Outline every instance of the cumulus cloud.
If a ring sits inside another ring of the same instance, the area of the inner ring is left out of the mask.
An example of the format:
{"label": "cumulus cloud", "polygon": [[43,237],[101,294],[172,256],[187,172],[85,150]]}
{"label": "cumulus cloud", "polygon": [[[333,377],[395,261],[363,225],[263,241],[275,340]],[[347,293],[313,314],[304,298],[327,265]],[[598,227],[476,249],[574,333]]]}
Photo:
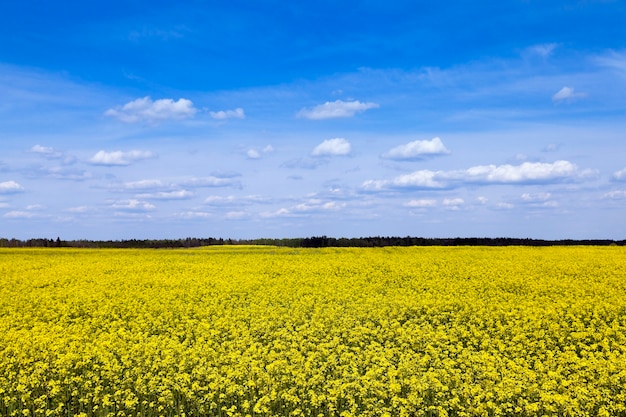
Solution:
{"label": "cumulus cloud", "polygon": [[572,101],[577,99],[586,97],[586,93],[580,93],[576,92],[572,87],[565,86],[552,96],[552,101],[556,103],[566,101]]}
{"label": "cumulus cloud", "polygon": [[117,151],[109,152],[101,150],[94,155],[89,161],[92,164],[96,165],[119,166],[126,166],[140,160],[152,158],[156,156],[153,152],[148,151],[134,150],[125,152],[123,151]]}
{"label": "cumulus cloud", "polygon": [[470,168],[464,171],[452,171],[441,175],[445,178],[446,177],[451,180],[459,180],[463,182],[494,184],[536,183],[569,181],[592,175],[592,171],[580,171],[576,165],[568,161],[560,160],[553,163],[530,162],[526,162],[520,165],[502,165],[498,166],[494,165],[478,166]]}
{"label": "cumulus cloud", "polygon": [[39,145],[34,145],[30,150],[30,152],[40,154],[48,158],[61,158],[63,155],[63,153],[54,149],[55,148]]}
{"label": "cumulus cloud", "polygon": [[346,139],[342,138],[336,138],[332,139],[325,140],[313,149],[312,156],[342,156],[349,155],[351,151],[351,145]]}
{"label": "cumulus cloud", "polygon": [[596,172],[589,170],[581,170],[574,164],[568,161],[559,160],[553,163],[527,162],[520,165],[493,165],[477,166],[464,170],[442,171],[421,170],[408,174],[401,175],[390,180],[369,180],[364,182],[361,187],[367,191],[381,191],[391,189],[437,189],[452,188],[467,185],[514,184],[538,184],[568,182],[576,181],[594,176]]}
{"label": "cumulus cloud", "polygon": [[153,123],[168,120],[181,120],[193,117],[197,111],[193,104],[190,100],[182,98],[176,101],[172,99],[159,99],[155,101],[146,96],[108,110],[104,114],[107,116],[113,117],[125,123],[135,123],[142,122]]}
{"label": "cumulus cloud", "polygon": [[243,108],[237,108],[233,110],[225,110],[214,112],[213,111],[209,112],[210,116],[214,119],[219,120],[224,120],[232,118],[241,119],[245,119],[245,114]]}
{"label": "cumulus cloud", "polygon": [[337,100],[333,102],[326,102],[323,104],[310,108],[302,108],[297,114],[298,117],[314,120],[319,120],[335,118],[342,118],[351,117],[360,112],[379,107],[378,103],[368,102],[361,102],[357,100],[348,101]]}
{"label": "cumulus cloud", "polygon": [[433,199],[414,199],[404,204],[404,206],[412,208],[424,208],[435,207],[437,203],[437,201]]}
{"label": "cumulus cloud", "polygon": [[264,154],[273,152],[274,148],[270,145],[268,145],[261,149],[251,148],[246,151],[246,157],[249,159],[260,159],[262,156]]}
{"label": "cumulus cloud", "polygon": [[380,191],[391,188],[404,188],[425,189],[442,188],[446,187],[446,184],[436,179],[438,172],[427,170],[420,170],[412,173],[399,176],[391,180],[367,180],[362,185],[362,189],[369,191]]}
{"label": "cumulus cloud", "polygon": [[310,199],[303,203],[298,204],[293,207],[293,211],[300,212],[309,212],[332,211],[336,211],[341,209],[345,207],[347,203],[332,201],[324,201],[320,199]]}
{"label": "cumulus cloud", "polygon": [[626,168],[621,169],[621,170],[614,172],[612,178],[617,181],[626,181]]}
{"label": "cumulus cloud", "polygon": [[461,198],[447,198],[442,201],[443,207],[444,205],[447,209],[456,210],[460,208],[460,206],[464,204],[464,200]]}
{"label": "cumulus cloud", "polygon": [[293,213],[289,210],[285,208],[281,208],[277,210],[270,212],[264,212],[260,213],[260,217],[265,218],[269,218],[288,217],[292,217]]}
{"label": "cumulus cloud", "polygon": [[438,155],[449,154],[450,152],[444,145],[439,137],[436,137],[430,140],[417,140],[393,148],[381,155],[384,158],[396,160],[415,160]]}
{"label": "cumulus cloud", "polygon": [[18,183],[14,181],[10,181],[0,182],[0,194],[6,194],[15,193],[23,191],[23,187]]}
{"label": "cumulus cloud", "polygon": [[125,200],[116,201],[111,204],[111,207],[117,210],[128,211],[140,211],[138,212],[150,211],[156,208],[153,204],[143,201],[136,199],[131,199]]}
{"label": "cumulus cloud", "polygon": [[153,193],[147,193],[137,194],[136,198],[147,199],[170,200],[175,200],[188,199],[194,196],[194,194],[187,190],[176,190],[174,191],[164,191]]}

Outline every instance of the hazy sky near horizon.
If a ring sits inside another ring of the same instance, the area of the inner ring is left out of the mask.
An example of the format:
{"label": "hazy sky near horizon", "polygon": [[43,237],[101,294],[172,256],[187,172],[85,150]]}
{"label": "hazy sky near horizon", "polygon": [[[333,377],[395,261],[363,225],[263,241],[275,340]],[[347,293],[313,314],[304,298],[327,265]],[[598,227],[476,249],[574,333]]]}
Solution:
{"label": "hazy sky near horizon", "polygon": [[43,2],[28,0],[6,2],[0,15],[0,238],[108,239],[210,237],[232,238],[401,235],[433,237],[626,238],[626,2],[618,0],[492,1],[324,1],[312,2],[178,1]]}

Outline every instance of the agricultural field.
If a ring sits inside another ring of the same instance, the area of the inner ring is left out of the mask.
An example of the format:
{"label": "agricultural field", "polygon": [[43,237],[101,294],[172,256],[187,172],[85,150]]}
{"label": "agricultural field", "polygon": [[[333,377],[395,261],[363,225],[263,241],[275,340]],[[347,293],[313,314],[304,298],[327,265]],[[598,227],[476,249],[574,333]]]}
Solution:
{"label": "agricultural field", "polygon": [[542,416],[626,416],[626,247],[449,247],[306,249],[236,246],[173,250],[0,249],[0,416]]}

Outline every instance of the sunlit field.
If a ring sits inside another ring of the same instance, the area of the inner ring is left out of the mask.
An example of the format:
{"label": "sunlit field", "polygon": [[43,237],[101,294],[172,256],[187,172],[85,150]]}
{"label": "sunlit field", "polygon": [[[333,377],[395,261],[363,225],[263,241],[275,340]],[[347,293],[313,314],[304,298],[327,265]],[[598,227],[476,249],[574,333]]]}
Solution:
{"label": "sunlit field", "polygon": [[0,249],[0,416],[626,416],[626,249],[622,247],[449,247],[306,249],[234,246],[179,250]]}

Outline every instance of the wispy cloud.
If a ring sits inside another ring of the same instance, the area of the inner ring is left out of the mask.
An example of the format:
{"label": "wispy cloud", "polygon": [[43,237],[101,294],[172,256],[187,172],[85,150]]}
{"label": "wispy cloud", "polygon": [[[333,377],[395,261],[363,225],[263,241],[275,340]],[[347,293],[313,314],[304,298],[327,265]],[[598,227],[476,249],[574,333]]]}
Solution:
{"label": "wispy cloud", "polygon": [[333,102],[326,102],[323,104],[310,108],[301,109],[297,114],[298,117],[314,120],[321,120],[326,119],[351,117],[358,113],[371,109],[380,107],[377,103],[369,102],[361,102],[357,100],[348,101],[337,100]]}
{"label": "wispy cloud", "polygon": [[240,119],[245,119],[245,114],[243,108],[237,108],[233,110],[224,110],[213,112],[214,111],[209,112],[210,116],[214,119],[219,120],[224,120],[233,118]]}
{"label": "wispy cloud", "polygon": [[586,97],[587,95],[586,93],[582,93],[576,92],[572,87],[565,86],[552,96],[552,101],[556,103],[565,101],[568,102],[574,101],[574,100]]}
{"label": "wispy cloud", "polygon": [[550,56],[559,45],[556,43],[546,43],[542,44],[538,44],[527,48],[526,51],[544,58]]}
{"label": "wispy cloud", "polygon": [[336,138],[325,140],[314,148],[311,154],[313,156],[319,157],[320,156],[345,156],[351,154],[351,145],[346,139],[342,138]]}
{"label": "wispy cloud", "polygon": [[328,163],[327,159],[321,158],[295,158],[282,163],[281,167],[285,168],[294,169],[307,169],[312,170],[317,168]]}
{"label": "wispy cloud", "polygon": [[436,137],[431,140],[417,140],[393,148],[381,155],[382,158],[397,160],[416,160],[439,155],[449,154],[450,152],[444,145],[439,137]]}
{"label": "wispy cloud", "polygon": [[421,170],[395,177],[391,180],[367,180],[362,185],[362,189],[369,191],[380,191],[392,189],[439,189],[460,187],[466,185],[515,184],[543,184],[569,182],[577,181],[595,176],[596,172],[592,170],[581,170],[573,163],[561,160],[553,163],[527,162],[520,165],[489,165],[477,166],[464,170],[441,171]]}
{"label": "wispy cloud", "polygon": [[41,167],[37,170],[28,173],[27,176],[32,177],[39,177],[64,180],[81,181],[90,179],[93,177],[91,173],[85,170],[81,169],[63,166],[54,166],[52,167]]}
{"label": "wispy cloud", "polygon": [[257,195],[250,195],[241,197],[237,197],[232,195],[226,196],[222,196],[214,195],[206,198],[203,202],[207,205],[219,207],[224,206],[237,206],[254,204],[259,203],[266,203],[270,201],[268,198]]}
{"label": "wispy cloud", "polygon": [[197,111],[191,100],[181,98],[175,102],[173,99],[159,99],[154,101],[148,96],[128,102],[124,105],[109,109],[104,114],[107,116],[113,117],[125,123],[134,123],[143,122],[152,123],[169,120],[181,120],[193,117]]}
{"label": "wispy cloud", "polygon": [[608,199],[619,200],[626,199],[626,190],[615,190],[604,194],[602,198]]}
{"label": "wispy cloud", "polygon": [[596,57],[594,60],[598,65],[616,70],[626,75],[626,49],[621,51],[611,51],[601,56]]}
{"label": "wispy cloud", "polygon": [[239,180],[232,176],[226,176],[222,177],[214,176],[207,176],[205,177],[195,177],[184,180],[180,182],[180,186],[196,187],[200,188],[205,187],[210,187],[208,188],[217,187],[236,187],[240,188],[241,184]]}
{"label": "wispy cloud", "polygon": [[115,151],[109,152],[101,150],[94,155],[89,161],[92,165],[119,166],[126,166],[140,160],[155,158],[157,155],[150,151],[135,150],[129,151]]}

